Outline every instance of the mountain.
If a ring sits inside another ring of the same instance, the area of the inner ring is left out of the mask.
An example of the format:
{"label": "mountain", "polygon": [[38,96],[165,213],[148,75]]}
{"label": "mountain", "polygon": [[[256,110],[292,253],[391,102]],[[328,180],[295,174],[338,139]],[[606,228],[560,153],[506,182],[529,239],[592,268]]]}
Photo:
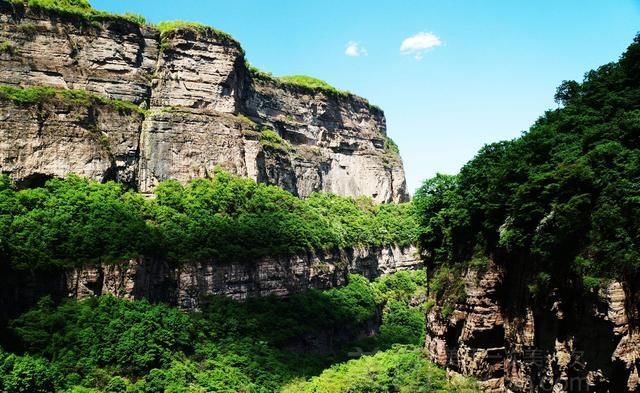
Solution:
{"label": "mountain", "polygon": [[[336,89],[314,78],[300,76],[277,78],[247,65],[241,45],[227,34],[208,27],[186,22],[173,22],[150,26],[133,17],[111,15],[93,10],[86,2],[4,1],[0,1],[0,84],[5,84],[0,105],[3,126],[0,130],[0,171],[9,174],[20,186],[41,185],[47,178],[62,177],[71,172],[100,181],[116,180],[143,192],[150,192],[161,180],[174,179],[184,182],[194,178],[209,176],[215,167],[264,183],[277,185],[303,198],[320,190],[350,196],[368,196],[379,202],[400,202],[408,199],[402,162],[392,141],[387,137],[384,113],[360,97]],[[16,93],[10,86],[24,88]]]}
{"label": "mountain", "polygon": [[638,346],[640,306],[638,281],[640,264],[640,35],[618,60],[585,74],[584,82],[564,81],[556,92],[559,109],[549,110],[520,138],[485,146],[456,176],[440,175],[425,182],[413,201],[421,212],[421,245],[426,256],[436,303],[428,315],[426,344],[432,359],[456,372],[475,375],[489,391],[635,392],[640,389]]}

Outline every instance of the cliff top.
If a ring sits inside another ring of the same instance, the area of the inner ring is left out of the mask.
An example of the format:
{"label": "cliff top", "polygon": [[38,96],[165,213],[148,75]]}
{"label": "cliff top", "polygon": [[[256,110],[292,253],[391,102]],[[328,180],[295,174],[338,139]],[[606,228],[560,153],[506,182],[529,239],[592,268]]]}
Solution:
{"label": "cliff top", "polygon": [[132,13],[120,14],[111,13],[94,9],[87,0],[0,0],[0,3],[7,3],[14,7],[21,7],[23,11],[26,8],[36,11],[53,13],[88,23],[98,27],[101,22],[112,20],[121,20],[140,25],[146,24],[144,17]]}
{"label": "cliff top", "polygon": [[[244,50],[239,42],[230,34],[212,27],[196,22],[179,20],[173,21],[164,21],[154,25],[146,22],[144,16],[131,13],[117,14],[96,10],[88,0],[0,0],[0,4],[9,4],[14,10],[50,13],[69,18],[77,22],[85,23],[97,28],[101,28],[103,22],[118,21],[152,29],[157,31],[161,39],[161,46],[166,45],[165,41],[171,38],[176,33],[191,33],[203,37],[213,38],[222,42],[236,46],[244,56]],[[251,77],[272,82],[287,87],[297,88],[313,94],[318,93],[323,93],[329,96],[360,99],[366,102],[370,109],[382,113],[380,108],[371,104],[367,100],[348,91],[337,89],[324,81],[310,76],[302,75],[295,75],[278,77],[247,64]]]}
{"label": "cliff top", "polygon": [[341,90],[334,87],[323,80],[313,77],[304,75],[276,76],[268,72],[260,70],[252,65],[247,63],[247,68],[252,78],[267,81],[286,87],[304,90],[312,94],[319,93],[323,93],[329,96],[338,98],[343,97],[352,99],[356,99],[364,101],[371,111],[375,111],[383,114],[382,108],[370,103],[367,99],[345,90]]}

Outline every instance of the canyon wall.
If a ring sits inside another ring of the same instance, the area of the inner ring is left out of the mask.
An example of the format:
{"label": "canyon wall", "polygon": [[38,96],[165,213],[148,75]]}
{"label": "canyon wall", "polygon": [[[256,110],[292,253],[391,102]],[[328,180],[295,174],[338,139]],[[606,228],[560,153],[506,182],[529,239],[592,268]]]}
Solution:
{"label": "canyon wall", "polygon": [[[0,51],[0,84],[19,86],[46,86],[87,91],[111,99],[125,100],[140,106],[144,115],[111,108],[103,102],[85,108],[55,102],[48,105],[15,103],[5,98],[0,106],[0,172],[7,173],[20,184],[73,172],[99,180],[117,180],[143,192],[150,192],[161,180],[174,179],[185,182],[193,178],[206,176],[217,166],[261,182],[278,185],[302,197],[316,191],[325,191],[348,196],[369,196],[379,202],[403,201],[408,198],[400,155],[386,147],[386,125],[383,112],[360,97],[326,89],[316,89],[288,83],[249,71],[242,48],[230,37],[210,29],[169,31],[161,35],[155,28],[116,18],[89,22],[78,16],[29,8],[0,0],[0,43],[7,49]],[[275,146],[265,142],[263,132],[268,128],[284,140]]]}
{"label": "canyon wall", "polygon": [[455,374],[471,375],[477,378],[485,392],[640,392],[640,334],[637,304],[640,293],[631,283],[611,281],[602,289],[583,292],[570,287],[558,288],[530,297],[521,295],[526,289],[521,273],[509,271],[492,262],[485,269],[469,268],[464,276],[466,299],[454,305],[452,311],[443,313],[445,303],[441,300],[427,313],[427,328],[426,347],[432,360]]}
{"label": "canyon wall", "polygon": [[213,295],[226,296],[238,300],[261,296],[274,296],[283,297],[310,289],[326,289],[345,285],[349,273],[360,274],[370,279],[397,271],[419,269],[423,264],[415,247],[389,247],[360,247],[324,253],[313,252],[287,257],[266,257],[254,261],[238,262],[206,261],[186,263],[179,266],[170,266],[164,261],[147,258],[139,258],[116,264],[80,268],[67,272],[64,279],[67,296],[80,299],[90,296],[107,294],[128,299],[145,298],[152,301],[173,304],[183,309],[196,310],[207,297]]}

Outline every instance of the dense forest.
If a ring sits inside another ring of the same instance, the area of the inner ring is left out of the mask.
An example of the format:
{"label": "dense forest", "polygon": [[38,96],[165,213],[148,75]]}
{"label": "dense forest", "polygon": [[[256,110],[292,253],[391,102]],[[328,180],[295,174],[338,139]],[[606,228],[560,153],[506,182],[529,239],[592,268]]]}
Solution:
{"label": "dense forest", "polygon": [[421,246],[428,254],[429,265],[458,267],[484,263],[488,257],[497,258],[509,265],[525,264],[532,274],[531,291],[538,291],[552,285],[564,285],[567,280],[576,279],[586,288],[597,287],[607,278],[633,277],[640,266],[640,34],[617,62],[607,64],[586,74],[583,82],[565,81],[558,87],[555,98],[560,108],[548,111],[518,139],[486,145],[456,176],[440,175],[426,181],[416,194],[414,204],[419,213]]}
{"label": "dense forest", "polygon": [[[239,302],[224,297],[208,296],[201,310],[189,312],[143,300],[130,301],[108,296],[59,301],[48,296],[0,329],[0,392],[148,393],[155,392],[476,392],[474,380],[450,375],[427,360],[424,351],[426,315],[439,301],[438,316],[445,320],[466,297],[462,275],[469,266],[481,269],[491,261],[526,271],[525,296],[537,296],[552,288],[570,287],[594,293],[610,279],[637,281],[640,270],[640,34],[618,60],[587,73],[582,82],[563,81],[554,96],[559,107],[548,111],[520,138],[487,145],[455,175],[438,175],[425,181],[409,204],[376,204],[369,198],[349,198],[321,192],[301,199],[280,188],[241,178],[216,168],[211,177],[183,184],[170,180],[161,182],[149,196],[114,182],[99,183],[72,174],[62,179],[51,179],[39,187],[22,188],[5,175],[0,175],[0,272],[33,276],[85,266],[106,265],[143,255],[160,259],[173,266],[192,261],[221,260],[238,263],[255,263],[257,259],[362,246],[419,245],[428,269],[399,272],[372,280],[349,274],[346,286],[324,290],[313,289],[284,298],[262,297]],[[115,18],[142,24],[145,20],[135,15],[117,16],[93,10],[85,0],[11,0],[13,5],[56,11],[94,23]],[[97,98],[76,92],[2,87],[0,96],[19,102],[33,102],[43,95],[60,95],[83,102]],[[338,95],[348,95],[314,79],[298,76],[278,81]],[[262,142],[277,147],[283,140],[275,134],[264,133]],[[180,22],[159,25],[161,35],[185,24]],[[133,105],[114,100],[119,109],[145,111]],[[273,77],[252,68],[251,73],[268,79]],[[397,148],[389,138],[384,145],[395,152]]]}
{"label": "dense forest", "polygon": [[315,194],[303,200],[275,186],[269,186],[218,171],[212,179],[197,179],[184,186],[175,181],[165,181],[158,186],[152,198],[124,189],[122,185],[112,182],[102,184],[75,176],[50,180],[44,187],[17,190],[6,176],[0,178],[0,253],[3,257],[0,264],[17,270],[35,270],[58,266],[80,266],[91,263],[117,261],[142,254],[165,257],[173,263],[210,258],[218,258],[233,261],[246,261],[265,256],[289,255],[310,250],[334,249],[360,245],[411,245],[417,238],[417,224],[411,203],[378,205],[368,198],[353,199],[324,193]]}
{"label": "dense forest", "polygon": [[[444,373],[422,358],[420,346],[424,338],[425,305],[415,300],[424,297],[426,284],[424,271],[396,273],[371,282],[360,276],[351,276],[346,287],[324,291],[311,290],[287,299],[260,298],[241,303],[221,297],[210,299],[205,309],[198,313],[186,313],[165,305],[152,305],[145,301],[127,301],[106,296],[56,305],[48,298],[43,298],[37,306],[12,322],[10,328],[12,337],[3,339],[5,347],[14,353],[0,352],[0,392],[43,392],[58,391],[81,392],[272,392],[291,384],[288,391],[348,391],[358,392],[387,391],[401,381],[405,392],[472,391],[473,383],[464,379],[448,382]],[[374,351],[378,353],[327,371],[306,387],[305,377],[316,375],[332,364]],[[315,335],[326,338],[331,345],[310,351],[301,337]],[[378,334],[362,333],[379,322]]]}

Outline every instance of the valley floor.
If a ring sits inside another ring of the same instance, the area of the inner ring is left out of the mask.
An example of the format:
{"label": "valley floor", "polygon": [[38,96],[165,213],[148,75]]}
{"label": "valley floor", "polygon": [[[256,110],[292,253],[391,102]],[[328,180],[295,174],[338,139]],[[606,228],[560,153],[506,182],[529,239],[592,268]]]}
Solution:
{"label": "valley floor", "polygon": [[156,305],[143,301],[128,301],[106,296],[57,304],[45,297],[35,307],[11,322],[2,342],[5,351],[0,353],[0,390],[8,392],[274,392],[356,392],[389,391],[416,392],[471,391],[470,381],[448,382],[444,372],[427,361],[420,348],[424,338],[425,271],[411,271],[381,277],[372,282],[353,274],[345,287],[322,291],[313,290],[285,299],[270,297],[253,299],[243,303],[224,298],[211,298],[201,313],[185,313],[165,305]]}

